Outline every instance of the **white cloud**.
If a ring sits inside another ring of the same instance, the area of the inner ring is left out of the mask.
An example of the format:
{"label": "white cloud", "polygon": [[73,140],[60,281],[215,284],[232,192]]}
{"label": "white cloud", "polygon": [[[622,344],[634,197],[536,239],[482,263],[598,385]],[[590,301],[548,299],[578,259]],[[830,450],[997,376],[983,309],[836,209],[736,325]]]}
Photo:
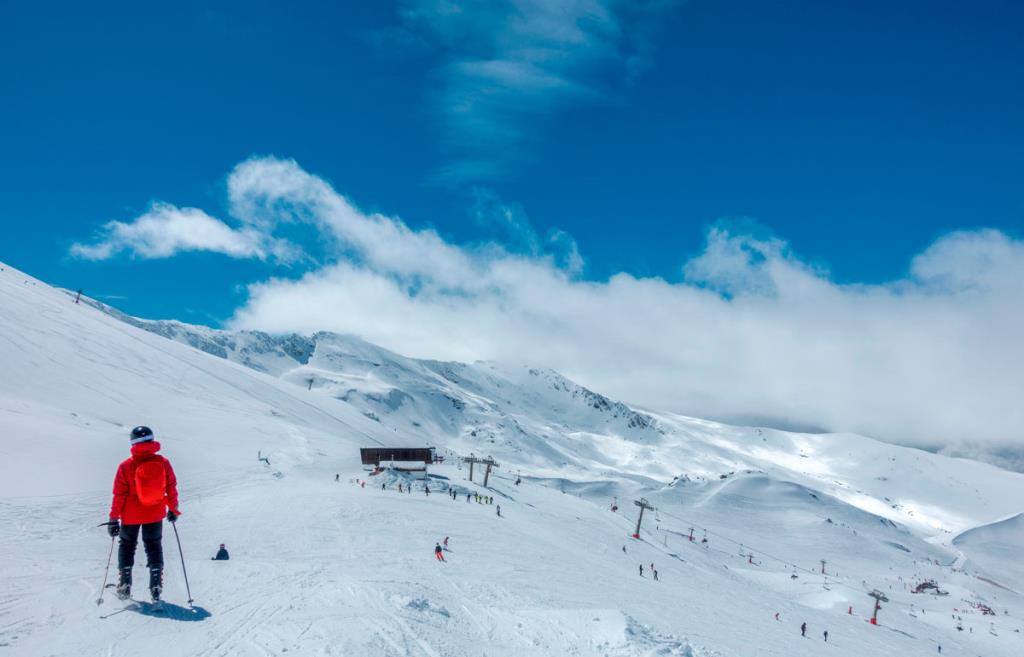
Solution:
{"label": "white cloud", "polygon": [[[160,257],[186,248],[219,251],[238,257],[264,257],[282,227],[297,221],[318,231],[327,263],[296,279],[272,279],[250,285],[248,302],[236,311],[229,326],[280,332],[329,330],[356,334],[406,355],[457,360],[491,359],[551,366],[595,389],[636,404],[726,420],[749,419],[864,433],[896,441],[973,453],[980,449],[1020,449],[1024,444],[1024,345],[1024,242],[992,230],[957,232],[942,237],[912,260],[906,276],[884,284],[841,285],[791,252],[784,240],[763,233],[720,226],[709,232],[704,250],[684,264],[676,281],[620,273],[603,282],[579,278],[583,258],[571,237],[556,231],[543,240],[532,232],[520,211],[497,201],[486,207],[511,234],[512,248],[493,243],[461,245],[448,242],[433,230],[414,230],[399,218],[362,212],[325,182],[289,160],[259,158],[240,163],[228,177],[229,208],[241,228],[233,229],[199,211],[154,205],[153,220],[162,229],[150,232],[142,220],[109,228],[108,240],[92,247],[99,258],[128,247],[147,257]],[[162,230],[177,221],[200,232]]]}
{"label": "white cloud", "polygon": [[105,224],[92,244],[75,243],[71,248],[71,255],[90,260],[105,260],[125,251],[142,258],[166,258],[184,251],[211,251],[237,258],[254,258],[265,259],[269,257],[289,258],[295,251],[286,243],[269,239],[261,232],[250,227],[236,229],[196,208],[180,208],[166,203],[154,202],[146,212],[129,223],[112,221]]}
{"label": "white cloud", "polygon": [[545,117],[572,104],[606,99],[635,75],[649,58],[651,26],[662,11],[674,3],[669,0],[480,0],[456,3],[448,0],[408,0],[401,12],[401,33],[406,40],[415,42],[417,54],[432,47],[437,62],[432,75],[433,99],[442,127],[449,163],[435,175],[444,182],[475,182],[505,177],[526,157],[525,136]]}
{"label": "white cloud", "polygon": [[[265,221],[301,218],[327,230],[343,257],[296,280],[274,279],[249,286],[249,301],[233,316],[231,326],[276,331],[331,330],[352,333],[412,356],[466,360],[495,359],[549,365],[597,389],[641,405],[727,419],[759,418],[789,424],[855,431],[930,447],[958,443],[1020,445],[1024,438],[1024,376],[1024,351],[1019,338],[1024,328],[1024,244],[994,230],[945,235],[915,259],[906,277],[883,285],[841,285],[794,255],[780,238],[712,229],[705,250],[684,265],[685,277],[676,282],[621,273],[606,281],[579,280],[575,243],[562,257],[540,252],[514,253],[494,244],[468,247],[448,243],[432,230],[412,230],[398,218],[363,214],[321,180],[289,161],[253,160],[237,168],[228,187],[244,191],[235,211],[253,212]],[[522,233],[518,218],[510,225]]]}
{"label": "white cloud", "polygon": [[585,263],[575,240],[569,233],[557,228],[550,229],[543,241],[531,224],[523,208],[518,204],[505,203],[492,190],[481,188],[473,188],[474,202],[473,212],[478,224],[485,228],[497,228],[502,239],[498,240],[509,250],[531,256],[538,256],[547,253],[555,257],[563,270],[572,275],[582,274]]}

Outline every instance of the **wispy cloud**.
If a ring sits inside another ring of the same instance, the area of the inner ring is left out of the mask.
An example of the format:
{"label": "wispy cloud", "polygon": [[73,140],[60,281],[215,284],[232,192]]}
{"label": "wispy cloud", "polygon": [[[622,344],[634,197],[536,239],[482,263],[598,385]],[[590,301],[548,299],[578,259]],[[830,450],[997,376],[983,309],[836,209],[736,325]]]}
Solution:
{"label": "wispy cloud", "polygon": [[528,139],[554,113],[573,104],[600,101],[615,95],[650,59],[650,37],[655,19],[674,2],[667,0],[481,0],[457,3],[447,0],[408,0],[401,11],[401,27],[386,30],[390,42],[397,38],[415,45],[417,53],[427,50],[437,57],[430,83],[436,90],[430,95],[440,122],[448,162],[435,174],[439,181],[454,183],[490,181],[510,175],[529,157]]}
{"label": "wispy cloud", "polygon": [[396,217],[365,213],[320,178],[301,169],[294,161],[263,158],[240,163],[228,180],[230,211],[260,245],[272,241],[283,226],[296,220],[316,228],[332,253],[327,262],[297,278],[276,278],[249,285],[247,302],[237,310],[229,325],[277,332],[330,330],[355,334],[411,356],[465,360],[488,359],[549,365],[594,388],[640,405],[729,420],[751,419],[858,432],[907,443],[974,453],[986,449],[1020,449],[1024,443],[1024,346],[1024,242],[994,230],[955,232],[941,237],[911,261],[906,276],[884,284],[842,285],[792,252],[785,241],[764,231],[723,224],[709,231],[704,249],[685,263],[676,281],[619,273],[602,282],[578,277],[580,254],[570,236],[555,234],[560,250],[532,232],[520,210],[488,196],[479,211],[506,225],[506,244],[454,245],[432,230],[414,230]]}
{"label": "wispy cloud", "polygon": [[154,202],[146,212],[130,222],[110,221],[101,228],[91,243],[76,243],[71,248],[71,255],[88,260],[105,260],[124,252],[143,258],[164,258],[186,251],[207,251],[220,253],[237,258],[254,258],[265,259],[272,257],[286,259],[295,255],[295,250],[286,243],[268,238],[264,233],[251,227],[234,228],[196,208],[180,208],[167,203]]}
{"label": "wispy cloud", "polygon": [[480,227],[497,229],[503,247],[509,251],[535,257],[547,254],[553,256],[567,272],[574,275],[582,273],[585,263],[574,237],[560,228],[551,228],[543,239],[533,227],[524,210],[518,203],[506,203],[491,190],[482,188],[474,188],[473,193],[474,198],[473,213]]}

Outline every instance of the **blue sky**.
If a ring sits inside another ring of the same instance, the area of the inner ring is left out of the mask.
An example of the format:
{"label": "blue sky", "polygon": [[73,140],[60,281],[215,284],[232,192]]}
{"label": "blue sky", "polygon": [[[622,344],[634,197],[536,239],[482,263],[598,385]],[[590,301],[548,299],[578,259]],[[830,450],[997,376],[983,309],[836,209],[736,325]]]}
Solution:
{"label": "blue sky", "polygon": [[[536,341],[563,332],[538,359],[628,399],[730,418],[742,413],[715,401],[737,384],[789,366],[710,373],[723,387],[688,388],[685,403],[660,394],[682,370],[708,358],[686,354],[647,385],[591,361],[592,354],[614,352],[613,362],[660,363],[680,335],[629,337],[610,329],[585,350],[574,336],[630,312],[635,324],[771,325],[773,317],[739,316],[741,296],[781,317],[789,297],[836,311],[817,337],[859,315],[877,313],[878,326],[849,329],[870,336],[863,345],[821,346],[839,370],[903,344],[901,336],[947,312],[954,325],[974,312],[959,294],[984,287],[1000,322],[1021,294],[1014,285],[1024,223],[1024,47],[1021,3],[600,0],[407,1],[363,3],[6,3],[0,11],[0,223],[0,259],[52,283],[85,291],[135,315],[268,330],[345,329],[415,356],[521,358]],[[743,400],[743,412],[817,426],[856,427],[854,407],[829,406],[845,393],[789,407],[759,388]],[[903,302],[910,293],[944,302],[902,327],[883,327],[887,297]],[[564,292],[554,305],[587,322],[573,326],[530,295]],[[932,346],[937,350],[996,337],[953,331]],[[999,380],[1006,362],[982,355],[991,369],[972,370],[964,380]],[[709,289],[730,305],[704,307],[678,301]],[[511,326],[521,316],[533,322],[496,339],[486,328]],[[779,325],[786,341],[807,344],[798,326]],[[477,325],[453,347],[452,325]],[[904,386],[916,384],[883,369],[872,373]],[[380,298],[393,298],[391,321],[382,318]],[[752,350],[765,346],[745,334],[732,338]],[[313,298],[332,311],[307,313]],[[888,425],[910,422],[894,411]],[[623,306],[611,303],[626,285]]]}
{"label": "blue sky", "polygon": [[437,172],[460,161],[448,142],[473,135],[449,134],[438,107],[445,47],[402,27],[406,3],[194,3],[141,7],[136,3],[87,6],[76,3],[7,3],[0,26],[0,58],[5,62],[0,91],[0,170],[6,183],[0,201],[8,261],[56,283],[121,296],[124,309],[141,315],[224,319],[240,300],[232,286],[262,275],[265,267],[203,254],[172,261],[84,263],[67,258],[67,247],[109,220],[129,220],[154,199],[202,207],[222,206],[223,179],[231,166],[254,153],[293,158],[363,206],[398,215],[414,226],[431,225],[457,241],[488,238],[473,217],[471,187],[481,185],[522,209],[541,234],[555,225],[576,237],[591,278],[622,271],[677,279],[682,261],[700,248],[707,225],[722,217],[748,216],[787,239],[796,251],[829,267],[838,280],[875,282],[901,276],[913,255],[946,230],[987,225],[1018,234],[1024,221],[1024,82],[1024,43],[1018,37],[1024,9],[1015,2],[776,2],[696,1],[658,8],[623,25],[639,32],[628,48],[647,58],[634,75],[617,61],[580,75],[598,97],[562,99],[517,123],[524,136],[511,146],[498,139],[494,148],[524,153],[498,178],[438,183]]}

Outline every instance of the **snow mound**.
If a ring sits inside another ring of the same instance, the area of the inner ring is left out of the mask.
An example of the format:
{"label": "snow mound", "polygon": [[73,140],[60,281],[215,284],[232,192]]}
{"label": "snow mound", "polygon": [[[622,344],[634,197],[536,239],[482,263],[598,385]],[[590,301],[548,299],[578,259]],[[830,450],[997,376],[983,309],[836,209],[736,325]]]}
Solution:
{"label": "snow mound", "polygon": [[978,567],[985,576],[999,582],[1004,586],[1011,586],[1018,591],[1024,591],[1020,586],[1024,581],[1024,564],[1021,564],[1021,552],[1024,547],[1024,512],[1000,521],[967,530],[953,539],[952,543],[963,552],[969,565]]}

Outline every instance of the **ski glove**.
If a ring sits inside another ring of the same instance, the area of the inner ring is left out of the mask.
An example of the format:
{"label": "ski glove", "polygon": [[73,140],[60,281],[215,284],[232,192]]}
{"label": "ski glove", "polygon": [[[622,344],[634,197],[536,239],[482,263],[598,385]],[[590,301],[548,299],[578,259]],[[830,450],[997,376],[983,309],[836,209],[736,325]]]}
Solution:
{"label": "ski glove", "polygon": [[108,533],[112,538],[117,537],[119,534],[120,528],[119,521],[113,520],[107,523]]}
{"label": "ski glove", "polygon": [[168,510],[167,519],[169,521],[173,523],[175,523],[180,514],[175,512],[171,510]]}

